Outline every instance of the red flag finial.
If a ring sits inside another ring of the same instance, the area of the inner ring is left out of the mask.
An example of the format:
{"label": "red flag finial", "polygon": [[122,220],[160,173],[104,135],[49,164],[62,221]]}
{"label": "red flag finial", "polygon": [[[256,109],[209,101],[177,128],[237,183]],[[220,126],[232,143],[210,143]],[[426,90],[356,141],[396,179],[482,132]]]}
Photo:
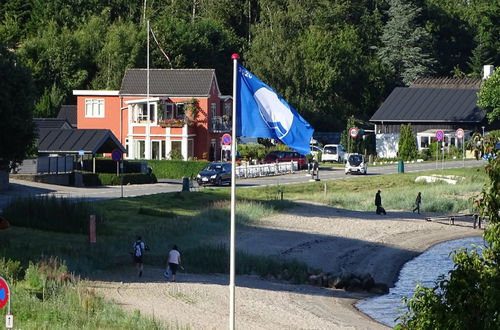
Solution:
{"label": "red flag finial", "polygon": [[237,53],[233,53],[231,57],[231,59],[236,60],[238,60],[240,58],[238,54]]}

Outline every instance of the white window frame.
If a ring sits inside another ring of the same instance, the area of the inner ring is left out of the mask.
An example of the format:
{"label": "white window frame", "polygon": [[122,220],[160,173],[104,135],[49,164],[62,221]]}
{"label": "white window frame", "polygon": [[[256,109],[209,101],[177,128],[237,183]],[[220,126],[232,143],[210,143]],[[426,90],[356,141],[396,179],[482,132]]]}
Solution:
{"label": "white window frame", "polygon": [[105,114],[105,100],[103,99],[92,98],[88,99],[85,99],[85,117],[88,118],[104,118]]}

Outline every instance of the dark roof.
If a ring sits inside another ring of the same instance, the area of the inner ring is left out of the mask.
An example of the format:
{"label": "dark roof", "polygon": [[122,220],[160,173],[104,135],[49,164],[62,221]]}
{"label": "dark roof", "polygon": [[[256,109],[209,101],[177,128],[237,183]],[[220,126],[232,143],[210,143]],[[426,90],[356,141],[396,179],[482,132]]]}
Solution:
{"label": "dark roof", "polygon": [[33,121],[34,122],[37,129],[72,129],[72,127],[70,123],[65,119],[55,118],[34,118]]}
{"label": "dark roof", "polygon": [[77,154],[83,150],[85,154],[110,153],[115,149],[119,149],[123,152],[126,152],[126,150],[109,129],[43,129],[39,131],[38,146],[38,153],[50,153]]}
{"label": "dark roof", "polygon": [[77,126],[77,106],[75,105],[62,105],[57,117],[58,118],[67,120],[75,129]]}
{"label": "dark roof", "polygon": [[[150,69],[150,95],[155,96],[209,96],[212,80],[215,79],[215,69]],[[121,95],[147,95],[147,69],[130,69],[126,71],[122,81],[120,92]]]}
{"label": "dark roof", "polygon": [[479,122],[483,120],[487,112],[477,107],[477,94],[480,89],[456,89],[434,88],[411,88],[399,87],[394,89],[369,121],[375,122]]}
{"label": "dark roof", "polygon": [[412,88],[437,88],[460,89],[479,89],[481,85],[482,79],[480,78],[457,78],[441,77],[437,78],[431,77],[423,77],[415,80],[409,87]]}

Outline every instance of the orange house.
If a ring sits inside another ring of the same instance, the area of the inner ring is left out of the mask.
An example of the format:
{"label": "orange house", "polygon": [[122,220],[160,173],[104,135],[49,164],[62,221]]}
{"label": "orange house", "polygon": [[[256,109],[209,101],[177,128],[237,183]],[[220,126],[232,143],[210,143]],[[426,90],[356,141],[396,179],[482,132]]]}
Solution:
{"label": "orange house", "polygon": [[125,73],[120,91],[98,90],[74,90],[73,94],[77,97],[77,128],[109,128],[127,150],[126,159],[167,159],[176,158],[182,155],[182,159],[197,159],[218,160],[222,158],[221,138],[224,133],[229,133],[231,129],[232,99],[230,96],[221,96],[214,69],[149,69],[130,69]]}

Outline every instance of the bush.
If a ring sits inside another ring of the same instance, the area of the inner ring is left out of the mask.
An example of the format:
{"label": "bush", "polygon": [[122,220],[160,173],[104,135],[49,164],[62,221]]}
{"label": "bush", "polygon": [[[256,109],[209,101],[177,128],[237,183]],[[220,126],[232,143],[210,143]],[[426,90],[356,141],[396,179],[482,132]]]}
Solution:
{"label": "bush", "polygon": [[10,282],[14,282],[20,279],[20,278],[22,271],[21,264],[19,261],[15,261],[10,259],[6,260],[7,259],[4,258],[0,259],[0,276],[5,278],[6,279]]}
{"label": "bush", "polygon": [[207,165],[207,161],[191,161],[169,160],[148,160],[148,164],[153,168],[153,172],[157,178],[168,179],[179,179],[183,177],[188,177],[193,178]]}
{"label": "bush", "polygon": [[[121,185],[121,177],[115,174],[109,173],[83,173],[83,182],[85,186],[91,186],[114,185]],[[156,183],[157,179],[154,174],[136,173],[122,173],[123,179],[123,184],[145,184]]]}
{"label": "bush", "polygon": [[89,216],[96,213],[91,203],[83,200],[73,200],[65,198],[59,198],[52,196],[32,196],[28,197],[22,197],[15,199],[4,209],[3,214],[9,220],[12,225],[60,232],[79,233],[83,234],[88,233],[88,227]]}

